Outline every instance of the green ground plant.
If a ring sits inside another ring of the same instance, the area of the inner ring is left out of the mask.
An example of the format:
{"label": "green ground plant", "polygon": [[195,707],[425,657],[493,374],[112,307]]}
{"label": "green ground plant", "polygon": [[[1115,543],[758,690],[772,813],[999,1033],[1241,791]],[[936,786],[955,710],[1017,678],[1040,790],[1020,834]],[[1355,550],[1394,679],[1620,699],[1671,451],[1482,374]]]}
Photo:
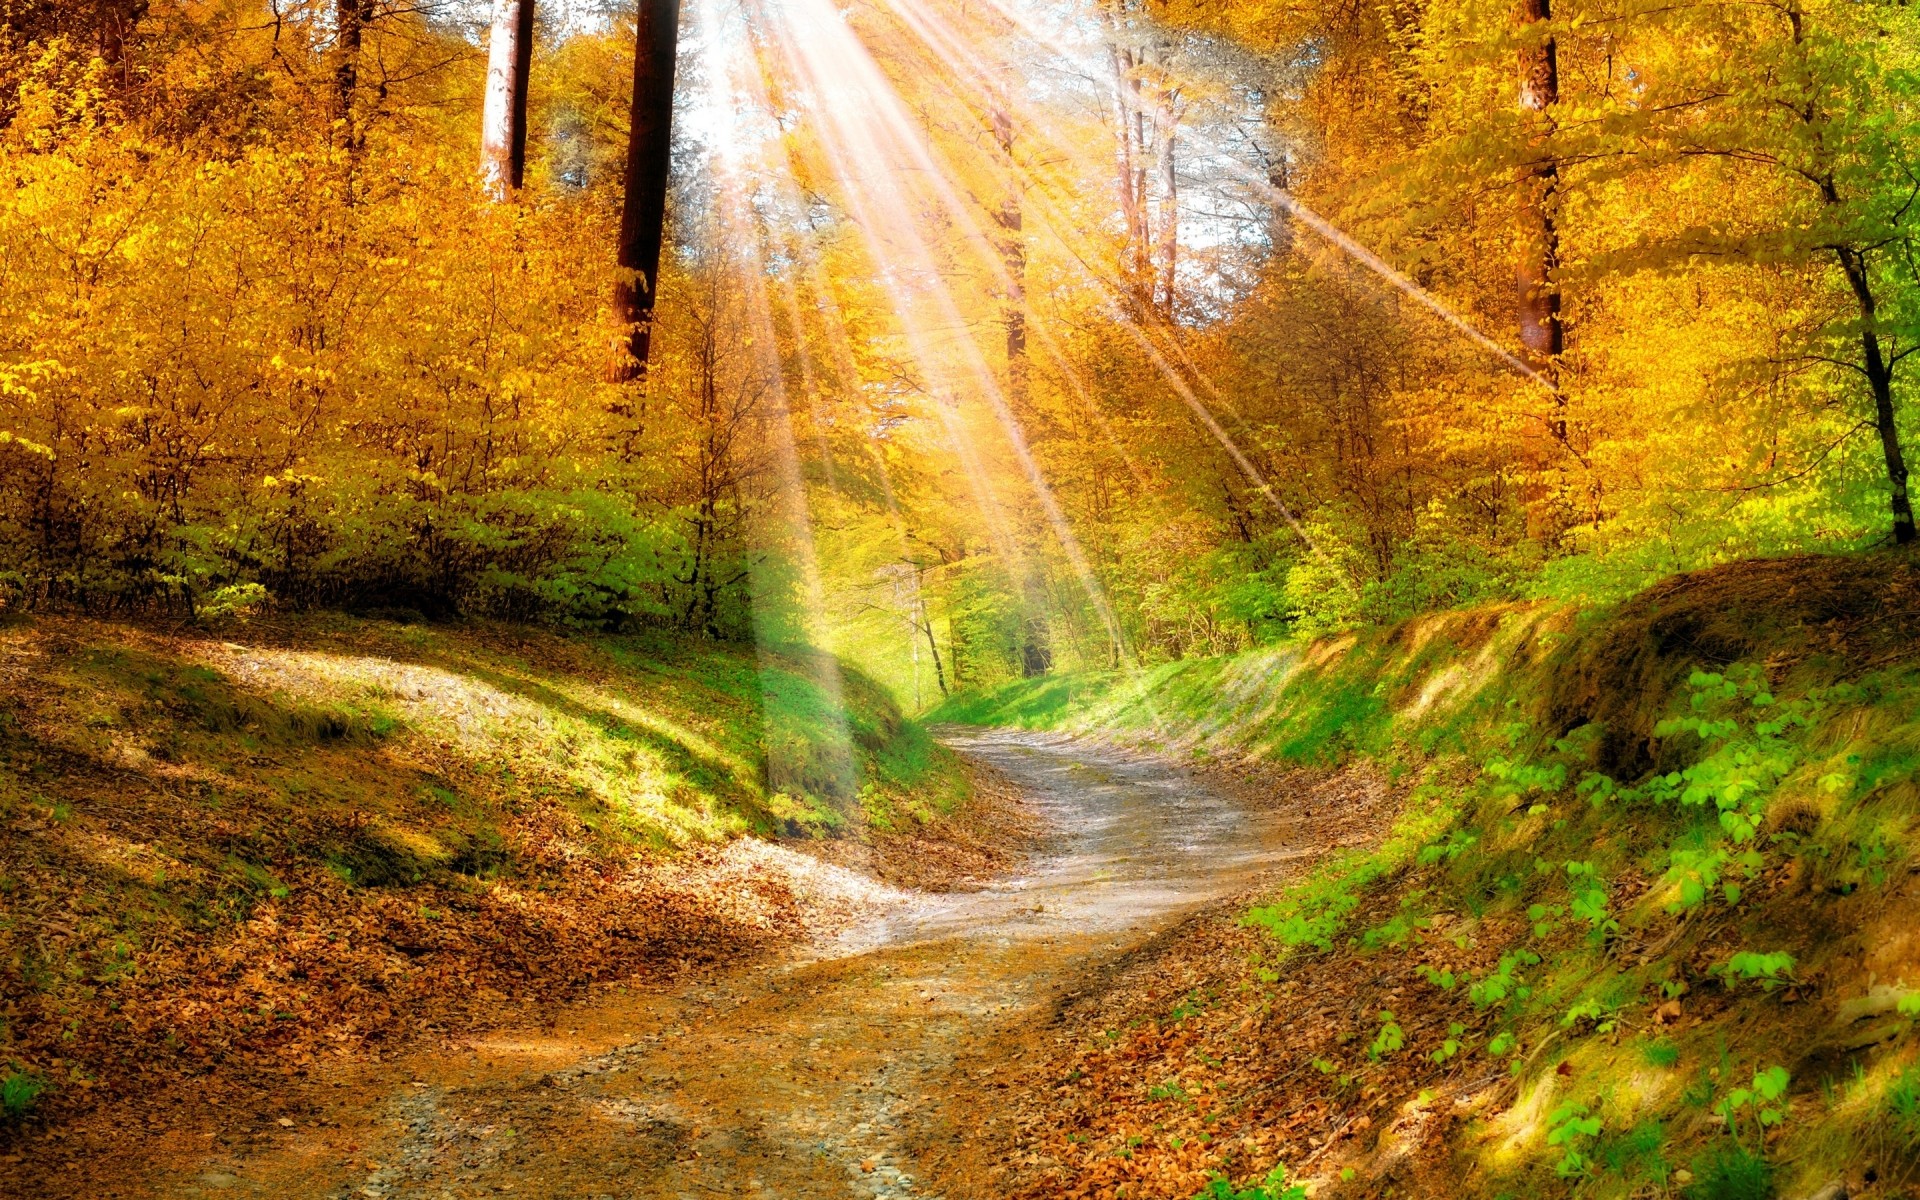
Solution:
{"label": "green ground plant", "polygon": [[1920,1145],[1920,1064],[1912,1064],[1902,1070],[1887,1087],[1882,1100],[1884,1114],[1901,1142],[1909,1149]]}
{"label": "green ground plant", "polygon": [[1245,1188],[1237,1188],[1225,1177],[1215,1178],[1200,1192],[1192,1200],[1306,1200],[1308,1193],[1304,1186],[1287,1184],[1288,1173],[1284,1166],[1275,1166],[1262,1180]]}
{"label": "green ground plant", "polygon": [[4,1115],[8,1120],[18,1120],[26,1116],[33,1108],[46,1088],[46,1082],[35,1074],[13,1068],[0,1076],[0,1115]]}
{"label": "green ground plant", "polygon": [[1719,1144],[1695,1162],[1693,1171],[1694,1181],[1683,1190],[1687,1200],[1772,1200],[1775,1194],[1774,1169],[1763,1157],[1737,1142]]}
{"label": "green ground plant", "polygon": [[[1332,854],[1244,914],[1269,939],[1251,982],[1276,984],[1290,958],[1323,971],[1353,955],[1417,955],[1407,968],[1427,989],[1362,1011],[1390,1011],[1403,1031],[1423,1008],[1444,1011],[1417,1055],[1394,1054],[1380,1039],[1385,1023],[1350,1033],[1370,1054],[1358,1067],[1321,1065],[1355,1077],[1337,1096],[1391,1093],[1401,1076],[1454,1069],[1464,1055],[1510,1075],[1524,1094],[1570,1072],[1582,1090],[1551,1102],[1525,1133],[1558,1180],[1611,1196],[1650,1186],[1718,1200],[1767,1197],[1790,1178],[1812,1190],[1843,1170],[1854,1138],[1920,1128],[1920,1089],[1898,1076],[1870,1107],[1796,1108],[1789,1093],[1833,1068],[1812,1060],[1836,1005],[1869,989],[1857,966],[1874,909],[1847,907],[1855,896],[1899,906],[1897,864],[1912,861],[1920,782],[1920,648],[1907,632],[1920,569],[1906,556],[1745,563],[1674,580],[1611,607],[1581,612],[1537,604],[1440,615],[1329,642],[1102,677],[1097,687],[1052,683],[1048,727],[1150,738],[1175,751],[1323,769],[1331,762],[1396,787],[1403,800],[1379,840]],[[1547,1185],[1520,1166],[1473,1167],[1486,1194],[1528,1194]],[[981,711],[1018,709],[1035,687],[1021,683],[959,706]]]}

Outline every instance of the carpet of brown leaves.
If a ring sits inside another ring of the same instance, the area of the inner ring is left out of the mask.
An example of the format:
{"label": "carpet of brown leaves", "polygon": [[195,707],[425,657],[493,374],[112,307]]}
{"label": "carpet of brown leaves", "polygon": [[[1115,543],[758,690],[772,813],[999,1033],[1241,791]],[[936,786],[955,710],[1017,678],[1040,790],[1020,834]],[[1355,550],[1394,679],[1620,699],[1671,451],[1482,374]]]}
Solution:
{"label": "carpet of brown leaves", "polygon": [[[1440,1004],[1419,975],[1420,956],[1294,955],[1256,984],[1251,965],[1272,956],[1266,934],[1240,924],[1244,912],[1278,880],[1209,906],[1133,951],[1090,970],[1059,1002],[1052,1023],[979,1048],[979,1068],[1000,1062],[986,1098],[961,1100],[984,1113],[977,1139],[964,1146],[930,1150],[941,1184],[956,1195],[1188,1200],[1220,1172],[1243,1178],[1282,1160],[1300,1172],[1326,1174],[1375,1147],[1382,1130],[1391,1130],[1397,1153],[1415,1158],[1443,1144],[1445,1131],[1502,1077],[1459,1080],[1419,1112],[1402,1111],[1395,1102],[1442,1075],[1441,1068],[1409,1056],[1394,1064],[1391,1087],[1365,1053],[1381,1007],[1392,1007],[1411,1041],[1436,1041],[1466,1003]],[[1337,848],[1366,845],[1390,824],[1401,795],[1383,779],[1357,767],[1335,772],[1218,763],[1201,773],[1255,807],[1284,809],[1301,856],[1286,873],[1292,875]],[[1373,925],[1393,914],[1385,893],[1368,897],[1354,921]],[[1331,1075],[1315,1067],[1315,1060],[1340,1064]]]}
{"label": "carpet of brown leaves", "polygon": [[[0,1160],[94,1111],[97,1120],[189,1094],[198,1102],[254,1097],[324,1060],[377,1060],[459,1031],[530,1021],[607,980],[669,977],[691,966],[764,953],[848,923],[886,888],[831,861],[869,859],[922,886],[963,886],[1019,848],[987,841],[996,824],[1019,826],[1004,785],[987,778],[950,829],[916,825],[894,835],[860,829],[833,843],[747,839],[671,853],[635,853],[594,834],[552,788],[501,770],[445,739],[356,737],[351,729],[272,739],[237,720],[226,730],[179,709],[178,690],[217,678],[199,666],[221,650],[202,636],[53,620],[5,630],[0,659],[0,1071],[24,1068],[50,1084],[28,1121],[0,1125]],[[361,886],[328,869],[324,854],[339,847],[391,846],[393,829],[434,828],[445,844],[474,829],[472,861],[426,872],[398,886]],[[435,795],[458,795],[455,812]]]}

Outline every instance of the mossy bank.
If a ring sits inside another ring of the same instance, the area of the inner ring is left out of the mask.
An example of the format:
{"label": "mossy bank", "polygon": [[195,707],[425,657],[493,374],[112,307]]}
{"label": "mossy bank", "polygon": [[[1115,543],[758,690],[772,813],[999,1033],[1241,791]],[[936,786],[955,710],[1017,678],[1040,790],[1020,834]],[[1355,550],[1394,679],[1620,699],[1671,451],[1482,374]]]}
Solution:
{"label": "mossy bank", "polygon": [[[1283,1194],[1259,1182],[1283,1162],[1324,1194],[1703,1196],[1905,1195],[1920,1184],[1920,938],[1920,565],[1904,554],[1744,562],[1672,579],[1610,609],[1510,605],[1441,614],[1354,636],[1123,675],[1039,680],[949,702],[937,719],[1032,725],[1117,736],[1197,760],[1247,760],[1373,774],[1396,789],[1398,818],[1370,844],[1337,852],[1234,913],[1199,919],[1133,966],[1133,992],[1081,998],[1063,1012],[1061,1051],[1027,1077],[1037,1113],[1025,1132],[1025,1195],[1170,1196]],[[1281,802],[1310,805],[1332,793],[1296,771]]]}
{"label": "mossy bank", "polygon": [[326,1056],[389,1053],[409,1039],[510,1018],[595,983],[788,942],[816,917],[805,888],[849,886],[848,875],[795,851],[830,843],[835,861],[921,832],[963,805],[970,786],[957,760],[862,676],[829,658],[662,637],[568,637],[507,624],[425,625],[318,616],[207,632],[56,618],[15,620],[0,627],[0,1096],[8,1110],[0,1134],[65,1117],[107,1099],[299,1072]]}

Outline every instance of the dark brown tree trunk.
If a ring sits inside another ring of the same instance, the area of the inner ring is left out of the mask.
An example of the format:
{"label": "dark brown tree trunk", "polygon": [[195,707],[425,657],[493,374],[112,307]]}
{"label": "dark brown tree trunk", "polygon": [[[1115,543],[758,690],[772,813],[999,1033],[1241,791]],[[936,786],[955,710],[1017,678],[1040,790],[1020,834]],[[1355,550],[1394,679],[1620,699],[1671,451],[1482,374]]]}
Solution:
{"label": "dark brown tree trunk", "polygon": [[524,185],[526,147],[527,97],[532,49],[535,0],[496,0],[489,44],[489,65],[483,121],[481,156],[482,173],[488,190],[498,200]]}
{"label": "dark brown tree trunk", "polygon": [[936,683],[943,697],[949,694],[942,660],[932,626],[931,619],[923,599],[917,602],[919,619],[917,623],[924,635],[930,652],[936,676]]}
{"label": "dark brown tree trunk", "polygon": [[[1554,37],[1531,31],[1519,54],[1519,101],[1527,141],[1526,156],[1518,172],[1519,255],[1516,274],[1520,342],[1536,369],[1549,369],[1565,349],[1560,296],[1554,275],[1559,265],[1559,239],[1556,221],[1558,169],[1549,144],[1554,125],[1552,111],[1558,100],[1557,49]],[[1550,0],[1519,0],[1516,19],[1524,29],[1551,20]]]}
{"label": "dark brown tree trunk", "polygon": [[1874,401],[1876,425],[1891,491],[1890,505],[1895,543],[1908,546],[1916,541],[1916,528],[1909,489],[1909,475],[1899,437],[1892,388],[1894,363],[1887,361],[1877,330],[1877,304],[1864,255],[1858,249],[1841,249],[1836,252],[1858,304],[1862,319],[1861,338],[1865,372]]}
{"label": "dark brown tree trunk", "polygon": [[127,56],[127,44],[134,34],[136,26],[148,12],[147,0],[98,0],[97,9],[99,16],[98,51],[102,61],[111,69],[119,72],[121,85],[128,88],[133,82],[132,65]]}
{"label": "dark brown tree trunk", "polygon": [[1049,624],[1044,613],[1028,616],[1024,624],[1021,649],[1023,677],[1032,678],[1046,674],[1052,666],[1052,655]]}
{"label": "dark brown tree trunk", "polygon": [[332,115],[334,124],[334,138],[337,144],[350,150],[358,146],[353,119],[353,103],[358,84],[358,71],[365,27],[372,14],[372,0],[335,0],[335,39],[332,53],[333,63]]}
{"label": "dark brown tree trunk", "polygon": [[150,9],[147,0],[0,0],[0,33],[17,48],[29,43],[66,35],[76,46],[91,46],[104,65],[119,75],[122,87],[133,83],[127,48]]}
{"label": "dark brown tree trunk", "polygon": [[618,382],[644,376],[649,357],[651,327],[657,296],[671,158],[673,104],[680,0],[639,0],[626,180],[617,261],[624,273],[616,283],[613,298],[614,318],[621,330],[608,375]]}

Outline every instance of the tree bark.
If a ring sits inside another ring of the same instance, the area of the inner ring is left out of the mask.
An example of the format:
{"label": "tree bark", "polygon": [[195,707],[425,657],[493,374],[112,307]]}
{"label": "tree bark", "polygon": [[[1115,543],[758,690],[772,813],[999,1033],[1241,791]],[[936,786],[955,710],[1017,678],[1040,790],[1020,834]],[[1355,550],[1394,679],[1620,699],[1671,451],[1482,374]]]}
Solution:
{"label": "tree bark", "polygon": [[[1552,111],[1558,100],[1557,49],[1553,36],[1530,33],[1519,53],[1519,102],[1527,139],[1527,155],[1518,172],[1519,256],[1516,275],[1520,343],[1535,367],[1548,370],[1565,349],[1561,301],[1554,275],[1559,265],[1559,235],[1556,223],[1556,204],[1559,181],[1557,163],[1548,144],[1554,125]],[[1551,20],[1551,0],[1519,0],[1516,19],[1524,29]]]}
{"label": "tree bark", "polygon": [[1899,437],[1892,388],[1894,365],[1885,355],[1877,329],[1877,299],[1873,291],[1864,254],[1857,249],[1845,248],[1835,251],[1857,301],[1862,319],[1861,339],[1865,371],[1874,402],[1876,428],[1880,438],[1890,491],[1890,505],[1895,543],[1902,545],[1915,543],[1916,527],[1909,489],[1909,475]]}
{"label": "tree bark", "polygon": [[1001,232],[999,249],[1007,281],[1003,309],[1009,397],[1018,405],[1027,399],[1029,373],[1025,303],[1026,250],[1024,245],[1022,192],[1014,152],[1015,131],[1006,98],[996,95],[991,100],[990,122],[1006,179],[1000,207],[993,217]]}
{"label": "tree bark", "polygon": [[358,84],[358,70],[362,47],[364,29],[371,17],[373,0],[335,0],[335,36],[332,54],[333,64],[332,116],[335,142],[344,148],[355,149],[358,145],[353,118],[353,103]]}
{"label": "tree bark", "polygon": [[1116,85],[1118,191],[1125,234],[1118,267],[1125,278],[1124,292],[1136,319],[1146,317],[1152,310],[1149,214],[1146,210],[1147,142],[1140,76],[1141,59],[1130,49],[1115,44],[1111,49]]}
{"label": "tree bark", "polygon": [[1021,653],[1023,677],[1034,678],[1046,674],[1051,668],[1053,661],[1050,634],[1050,625],[1045,615],[1041,613],[1028,616],[1023,625]]}
{"label": "tree bark", "polygon": [[[993,217],[1000,230],[999,247],[1007,280],[1003,314],[1009,399],[1018,409],[1029,398],[1029,368],[1025,304],[1026,256],[1021,185],[1014,153],[1015,131],[1007,98],[997,94],[990,97],[989,123],[1007,176],[1000,207]],[[1023,674],[1029,677],[1043,674],[1052,666],[1051,633],[1044,582],[1030,562],[1019,564],[1022,609],[1021,656]]]}
{"label": "tree bark", "polygon": [[614,288],[613,311],[620,333],[608,375],[617,382],[643,377],[649,360],[651,327],[657,294],[671,158],[673,98],[679,21],[679,0],[639,0],[626,179],[617,257],[622,273]]}
{"label": "tree bark", "polygon": [[481,142],[481,167],[484,185],[495,200],[504,200],[509,193],[524,186],[527,98],[532,49],[535,0],[495,0],[489,43],[489,60]]}
{"label": "tree bark", "polygon": [[931,656],[936,675],[936,682],[942,696],[947,696],[949,692],[944,669],[930,617],[925,605],[924,599],[918,599],[916,603],[918,611],[918,628],[924,634]]}
{"label": "tree bark", "polygon": [[148,0],[95,0],[98,16],[98,34],[96,43],[102,62],[119,74],[121,87],[131,87],[134,81],[133,66],[127,56],[127,44],[134,35],[136,26],[148,13]]}
{"label": "tree bark", "polygon": [[1162,317],[1170,323],[1175,317],[1177,301],[1176,278],[1178,255],[1178,192],[1175,149],[1177,90],[1162,71],[1154,123],[1158,126],[1158,151],[1163,177],[1164,197],[1158,230],[1163,276],[1160,306]]}

